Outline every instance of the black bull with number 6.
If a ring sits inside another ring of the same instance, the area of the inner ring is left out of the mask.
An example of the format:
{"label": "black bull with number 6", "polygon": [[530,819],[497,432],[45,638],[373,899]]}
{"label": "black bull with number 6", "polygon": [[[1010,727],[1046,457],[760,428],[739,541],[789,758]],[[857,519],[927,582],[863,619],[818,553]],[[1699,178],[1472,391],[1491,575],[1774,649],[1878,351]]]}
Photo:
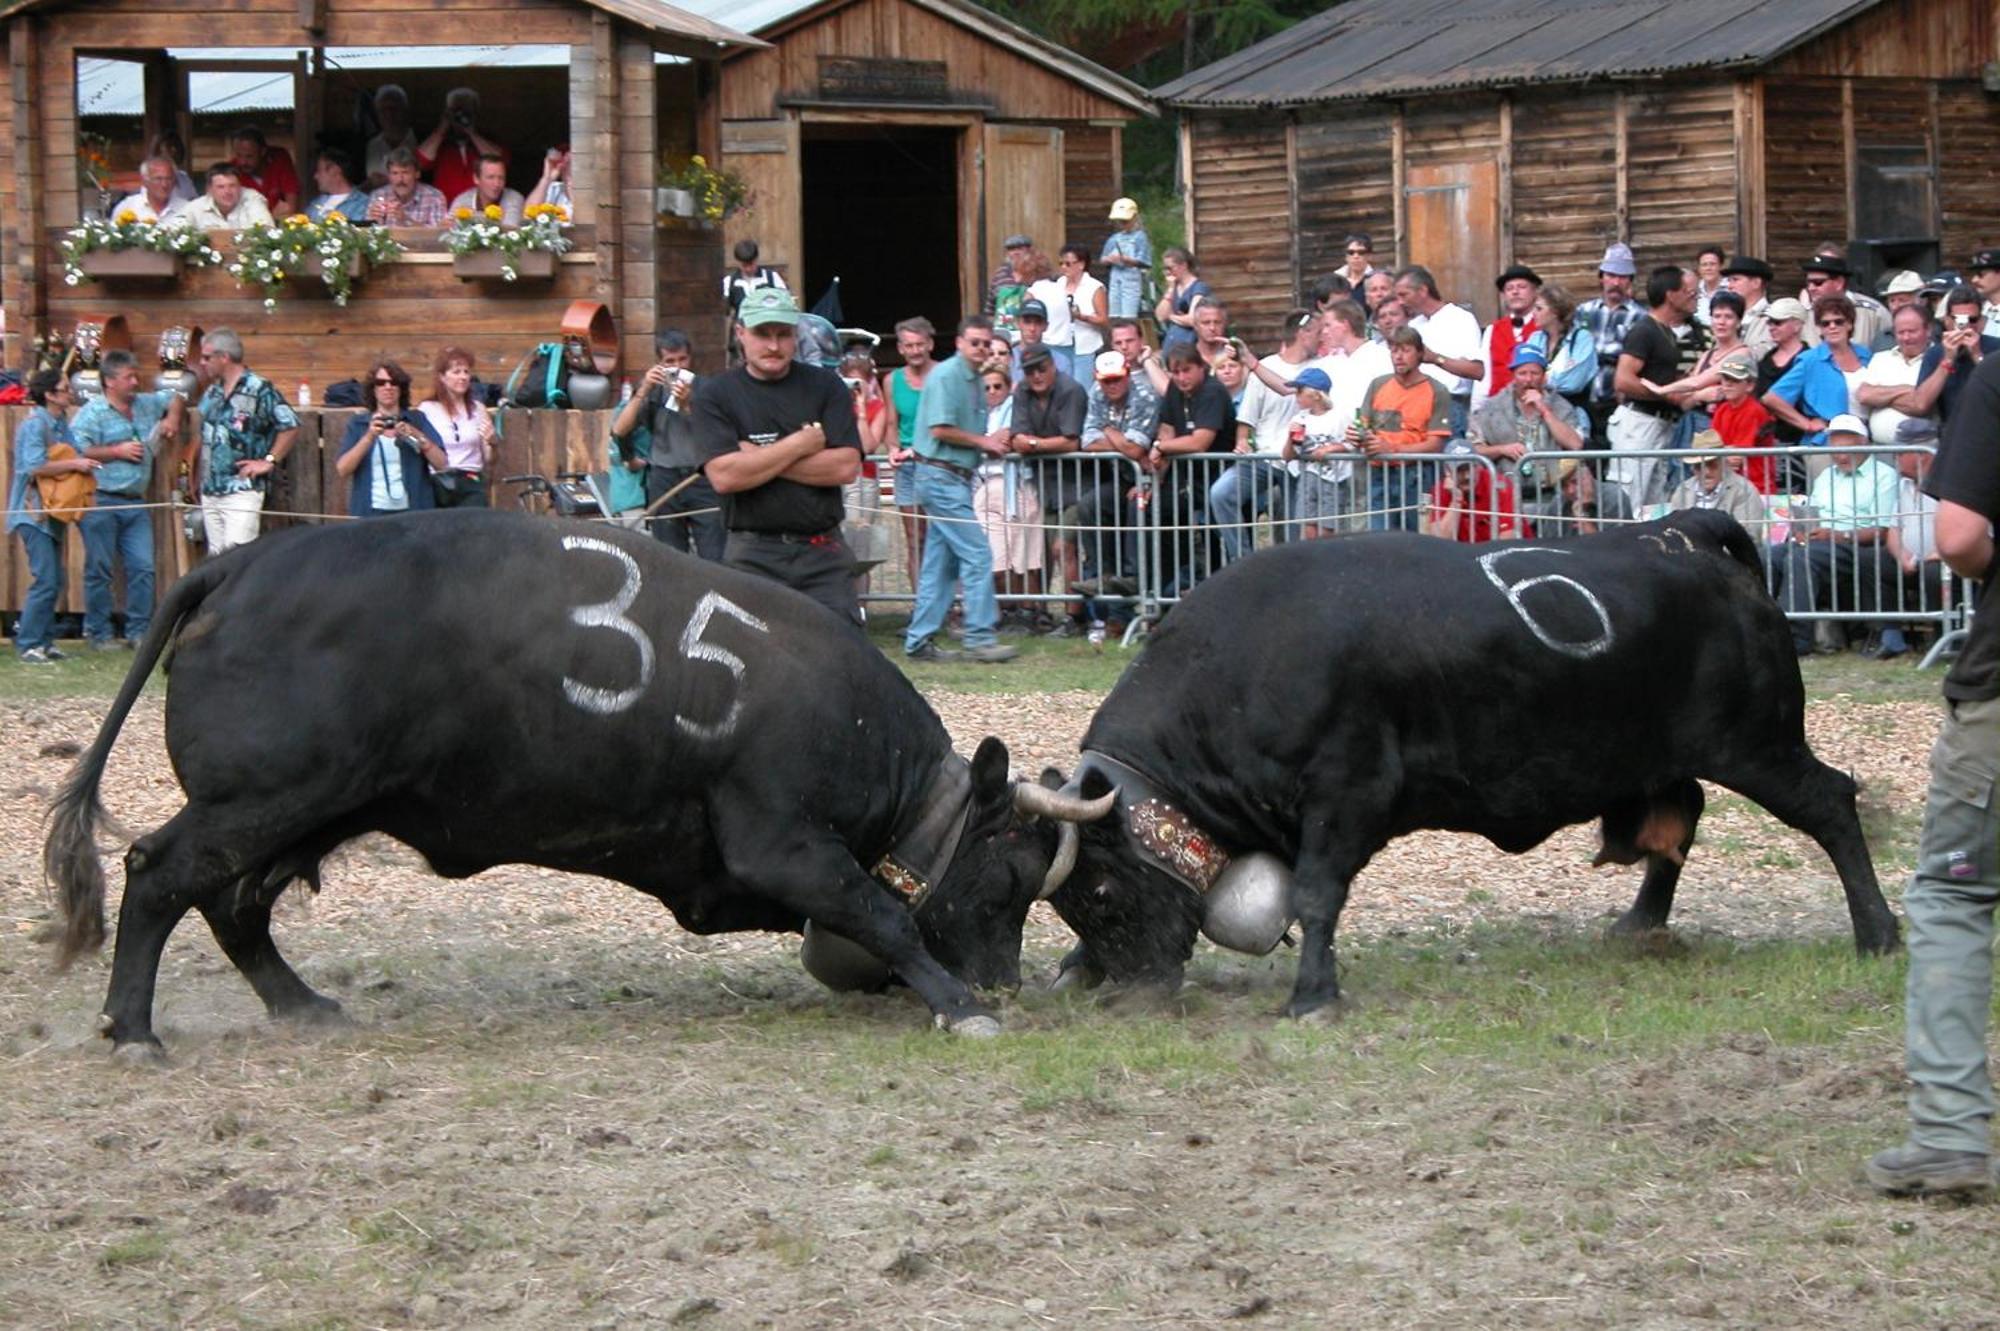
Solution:
{"label": "black bull with number 6", "polygon": [[1082,799],[1116,792],[1115,809],[1083,827],[1079,862],[1050,901],[1081,940],[1065,963],[1065,979],[1175,983],[1200,928],[1220,941],[1250,935],[1266,950],[1293,920],[1303,929],[1291,1014],[1303,1014],[1338,998],[1332,937],[1352,880],[1391,838],[1423,828],[1477,832],[1507,852],[1526,852],[1565,825],[1601,819],[1602,862],[1645,863],[1643,885],[1619,929],[1663,927],[1703,803],[1702,778],[1740,793],[1819,842],[1840,874],[1858,948],[1882,953],[1898,946],[1898,927],[1880,892],[1856,812],[1854,782],[1816,759],[1805,740],[1803,686],[1785,619],[1764,589],[1755,542],[1726,514],[1694,511],[1626,529],[1561,541],[1471,546],[1406,534],[1371,535],[1278,547],[1224,569],[1174,610],[1095,715],[1067,792]]}
{"label": "black bull with number 6", "polygon": [[[56,796],[44,861],[62,912],[61,960],[102,943],[105,884],[94,843],[100,780],[110,748],[154,664],[170,646],[166,745],[188,802],[170,821],[130,846],[103,1031],[118,1045],[152,1048],[155,975],[166,936],[193,907],[274,1016],[333,1011],[281,958],[268,929],[273,901],[295,879],[318,888],[321,859],[351,837],[378,830],[413,846],[443,876],[464,877],[501,863],[526,863],[611,877],[660,898],[692,932],[819,928],[859,944],[917,991],[945,1026],[975,1034],[996,1028],[967,985],[1017,983],[1020,924],[1065,843],[1051,820],[1084,814],[1047,788],[1010,781],[1005,747],[989,737],[969,765],[955,755],[939,718],[880,652],[824,608],[766,579],[686,557],[636,533],[473,510],[279,532],[199,567],[171,589],[98,735]],[[988,933],[1013,928],[1012,948],[988,949]]]}

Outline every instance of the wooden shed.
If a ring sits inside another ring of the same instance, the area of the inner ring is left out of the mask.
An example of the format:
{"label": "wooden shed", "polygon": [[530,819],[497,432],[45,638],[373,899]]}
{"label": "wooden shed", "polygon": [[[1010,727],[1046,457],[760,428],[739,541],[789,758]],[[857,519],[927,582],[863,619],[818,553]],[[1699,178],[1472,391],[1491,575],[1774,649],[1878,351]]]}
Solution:
{"label": "wooden shed", "polygon": [[1493,275],[1518,260],[1586,295],[1606,243],[1622,239],[1633,246],[1640,267],[1693,260],[1704,243],[1768,258],[1788,285],[1819,242],[1840,240],[1870,278],[1887,268],[1962,266],[1975,248],[2000,240],[2000,77],[1996,0],[1352,0],[1155,91],[1180,117],[1188,231],[1206,277],[1245,328],[1266,339],[1302,289],[1339,266],[1347,232],[1374,236],[1379,260],[1427,264],[1448,297],[1493,315]]}
{"label": "wooden shed", "polygon": [[1097,250],[1109,229],[1105,211],[1121,189],[1122,126],[1155,110],[1143,88],[966,0],[686,0],[690,8],[735,25],[770,44],[767,49],[730,51],[723,59],[722,157],[754,188],[754,209],[727,227],[728,241],[751,236],[809,302],[839,276],[847,321],[885,332],[896,319],[921,311],[942,329],[983,301],[984,284],[1008,234],[1026,233],[1049,254],[1071,239]]}
{"label": "wooden shed", "polygon": [[[626,367],[650,364],[652,335],[663,319],[696,321],[717,332],[715,282],[722,263],[721,231],[655,218],[655,170],[662,156],[720,147],[720,57],[762,44],[714,20],[653,0],[175,0],[5,0],[0,5],[10,87],[0,102],[0,135],[12,157],[0,176],[0,229],[9,366],[26,362],[26,342],[39,332],[67,333],[82,317],[123,314],[143,359],[169,325],[228,326],[244,334],[252,365],[288,389],[303,379],[315,387],[360,374],[376,354],[397,358],[427,382],[430,362],[441,342],[459,342],[475,352],[482,375],[501,376],[536,341],[552,338],[572,300],[598,301],[614,315]],[[58,244],[89,207],[103,206],[78,151],[85,135],[116,181],[127,177],[156,135],[172,129],[192,148],[191,171],[226,155],[227,129],[253,122],[297,160],[309,196],[312,155],[324,141],[361,147],[374,88],[386,81],[406,87],[420,137],[437,121],[447,89],[463,84],[483,92],[482,127],[511,149],[509,185],[526,193],[537,179],[545,150],[564,143],[573,149],[574,247],[550,277],[513,283],[461,280],[433,230],[397,229],[407,253],[366,275],[346,308],[335,306],[314,282],[292,282],[269,314],[256,288],[240,286],[220,268],[193,270],[173,281],[65,284]],[[136,91],[116,115],[78,101],[83,70],[125,66]],[[219,117],[200,89],[248,72],[268,99]],[[486,67],[462,64],[465,49],[502,53]],[[720,337],[698,352],[719,365]]]}

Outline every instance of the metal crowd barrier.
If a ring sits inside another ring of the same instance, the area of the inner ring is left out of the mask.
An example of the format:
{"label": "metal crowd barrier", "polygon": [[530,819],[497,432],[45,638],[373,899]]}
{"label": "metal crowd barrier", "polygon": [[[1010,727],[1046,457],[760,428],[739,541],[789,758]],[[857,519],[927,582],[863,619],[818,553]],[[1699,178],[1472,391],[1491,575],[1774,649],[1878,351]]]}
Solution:
{"label": "metal crowd barrier", "polygon": [[[1793,621],[1932,627],[1937,635],[1925,666],[1964,633],[1967,591],[1935,554],[1933,531],[1908,482],[1895,477],[1896,510],[1876,515],[1899,543],[1815,535],[1839,525],[1810,505],[1811,482],[1833,462],[1826,447],[1757,449],[1548,451],[1498,461],[1467,453],[1406,454],[1394,462],[1359,459],[1318,471],[1264,455],[1204,454],[1175,456],[1156,476],[1116,453],[1081,453],[989,463],[974,482],[976,518],[988,532],[1003,610],[1125,622],[1128,643],[1205,577],[1257,549],[1291,540],[1388,527],[1453,533],[1467,541],[1573,535],[1707,504],[1693,489],[1700,460],[1713,456],[1752,473],[1767,463],[1776,484],[1734,512],[1759,543],[1767,588]],[[867,602],[909,602],[914,582],[899,532],[890,533],[895,550],[875,570]],[[874,510],[850,515],[860,525],[897,525],[889,463],[878,458],[880,497]],[[1850,451],[1895,471],[1901,455],[1935,451],[1868,444]],[[1618,477],[1632,479],[1641,493],[1628,494]]]}

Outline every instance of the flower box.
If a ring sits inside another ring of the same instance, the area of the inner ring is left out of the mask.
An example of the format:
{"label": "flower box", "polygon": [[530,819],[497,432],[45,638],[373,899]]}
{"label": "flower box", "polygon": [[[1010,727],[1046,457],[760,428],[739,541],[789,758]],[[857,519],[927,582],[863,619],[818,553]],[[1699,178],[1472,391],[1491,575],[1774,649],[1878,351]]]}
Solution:
{"label": "flower box", "polygon": [[682,218],[692,218],[696,212],[696,204],[693,192],[685,189],[660,187],[656,189],[656,208],[659,213]]}
{"label": "flower box", "polygon": [[176,253],[136,249],[96,250],[80,256],[78,266],[85,275],[95,280],[114,279],[177,279],[182,273],[183,257]]}
{"label": "flower box", "polygon": [[[463,280],[504,280],[503,266],[507,258],[500,250],[482,250],[453,256],[453,272]],[[519,279],[551,279],[555,274],[557,256],[548,250],[522,250],[512,261]]]}
{"label": "flower box", "polygon": [[[319,284],[320,288],[324,290],[324,258],[315,252],[302,257],[298,273],[300,279]],[[369,266],[367,258],[360,254],[352,254],[346,266],[350,279],[358,280],[366,276]]]}

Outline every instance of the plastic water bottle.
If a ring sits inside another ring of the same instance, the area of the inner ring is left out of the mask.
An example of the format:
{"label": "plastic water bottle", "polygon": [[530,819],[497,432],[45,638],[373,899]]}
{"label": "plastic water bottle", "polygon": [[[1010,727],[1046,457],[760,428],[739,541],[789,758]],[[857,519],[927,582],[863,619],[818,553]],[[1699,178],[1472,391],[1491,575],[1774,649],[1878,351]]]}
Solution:
{"label": "plastic water bottle", "polygon": [[1087,643],[1094,648],[1101,648],[1105,642],[1106,634],[1106,624],[1100,620],[1092,620],[1089,625],[1087,631]]}
{"label": "plastic water bottle", "polygon": [[629,401],[633,394],[633,386],[631,378],[627,377],[622,380],[619,401],[621,407]]}
{"label": "plastic water bottle", "polygon": [[301,407],[310,407],[312,403],[312,395],[310,386],[308,381],[303,379],[298,383],[297,396],[297,405]]}

